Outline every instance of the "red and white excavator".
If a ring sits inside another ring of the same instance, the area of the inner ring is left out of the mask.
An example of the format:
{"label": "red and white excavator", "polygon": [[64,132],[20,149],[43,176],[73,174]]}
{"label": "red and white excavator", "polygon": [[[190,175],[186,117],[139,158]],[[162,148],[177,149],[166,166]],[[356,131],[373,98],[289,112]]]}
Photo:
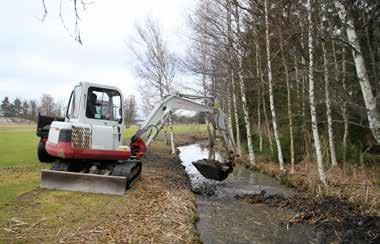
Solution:
{"label": "red and white excavator", "polygon": [[[226,116],[220,108],[203,105],[195,101],[201,99],[210,99],[210,97],[187,95],[177,93],[166,97],[154,109],[138,131],[132,138],[129,146],[123,145],[123,94],[118,88],[112,86],[81,82],[72,91],[64,119],[38,115],[37,135],[41,138],[38,147],[38,156],[40,161],[52,163],[51,170],[42,170],[40,188],[56,189],[100,193],[122,195],[139,178],[142,168],[142,159],[150,145],[159,133],[171,113],[179,109],[206,113],[215,128],[219,130],[232,159],[235,151],[226,126]],[[217,168],[213,165],[207,166],[201,173],[207,177],[207,172],[224,176],[217,179],[224,179],[233,169],[230,161]],[[145,143],[142,138],[147,138]]]}

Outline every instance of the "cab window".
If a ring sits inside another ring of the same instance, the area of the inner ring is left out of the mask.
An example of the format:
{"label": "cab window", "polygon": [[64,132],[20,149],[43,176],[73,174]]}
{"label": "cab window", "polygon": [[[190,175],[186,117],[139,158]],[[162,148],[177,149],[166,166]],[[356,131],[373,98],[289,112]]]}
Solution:
{"label": "cab window", "polygon": [[117,121],[121,120],[121,96],[119,92],[114,90],[94,87],[90,87],[88,90],[86,113],[87,118],[106,120]]}
{"label": "cab window", "polygon": [[76,86],[72,92],[70,99],[68,108],[67,113],[67,117],[72,118],[78,118],[79,116],[80,105],[81,91],[81,86]]}

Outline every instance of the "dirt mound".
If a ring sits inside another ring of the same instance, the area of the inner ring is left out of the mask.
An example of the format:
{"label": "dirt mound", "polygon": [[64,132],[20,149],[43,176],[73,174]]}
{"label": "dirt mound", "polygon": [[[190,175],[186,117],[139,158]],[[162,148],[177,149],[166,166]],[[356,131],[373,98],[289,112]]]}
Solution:
{"label": "dirt mound", "polygon": [[260,193],[255,195],[244,196],[239,198],[252,204],[264,203],[274,207],[288,208],[298,212],[289,220],[289,224],[306,223],[311,224],[316,227],[316,231],[322,234],[326,240],[342,243],[380,243],[380,217],[363,213],[359,206],[350,203],[334,197],[325,196],[321,197],[317,197],[310,195],[305,195],[299,194],[286,198],[281,196],[265,194],[265,190]]}
{"label": "dirt mound", "polygon": [[27,124],[29,125],[34,123],[33,121],[21,118],[11,117],[0,117],[0,125],[4,125],[21,124]]}

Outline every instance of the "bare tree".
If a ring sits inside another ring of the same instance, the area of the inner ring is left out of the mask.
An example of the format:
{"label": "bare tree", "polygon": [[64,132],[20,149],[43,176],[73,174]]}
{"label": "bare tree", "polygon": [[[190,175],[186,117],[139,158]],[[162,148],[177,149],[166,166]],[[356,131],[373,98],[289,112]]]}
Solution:
{"label": "bare tree", "polygon": [[356,71],[359,81],[367,112],[368,121],[374,137],[380,145],[380,116],[377,110],[376,105],[376,99],[372,91],[372,87],[369,79],[367,70],[363,56],[357,33],[354,26],[353,20],[348,16],[347,11],[344,5],[339,1],[334,1],[335,5],[338,10],[342,23],[345,23],[347,37],[350,45],[353,48],[352,53],[355,65]]}
{"label": "bare tree", "polygon": [[268,12],[268,0],[264,0],[265,10],[266,42],[267,60],[268,82],[269,87],[270,107],[272,115],[272,121],[275,138],[277,147],[278,157],[280,168],[282,171],[285,170],[283,157],[280,139],[279,131],[277,123],[276,113],[275,108],[273,90],[272,69],[271,61],[270,42]]}
{"label": "bare tree", "polygon": [[36,121],[37,111],[37,104],[36,100],[33,100],[33,99],[29,101],[30,109],[30,118],[31,120]]}
{"label": "bare tree", "polygon": [[127,128],[134,124],[136,118],[137,112],[136,100],[134,96],[133,95],[128,97],[127,97],[124,102],[124,122]]}
{"label": "bare tree", "polygon": [[43,114],[44,115],[50,116],[54,116],[56,115],[55,112],[56,107],[54,103],[54,99],[51,95],[47,94],[43,94],[40,99],[40,103],[39,112]]}
{"label": "bare tree", "polygon": [[315,149],[317,158],[318,168],[320,180],[323,184],[327,184],[326,178],[323,165],[322,151],[319,137],[317,121],[317,118],[314,89],[314,51],[313,36],[313,32],[312,9],[312,5],[311,0],[307,1],[308,24],[309,28],[308,37],[309,61],[309,92],[310,106],[312,125],[312,129]]}
{"label": "bare tree", "polygon": [[[238,44],[237,58],[238,60],[238,69],[237,74],[239,78],[242,106],[245,125],[246,129],[247,143],[248,150],[249,160],[252,165],[256,165],[254,152],[253,148],[252,135],[250,118],[247,100],[246,95],[246,87],[244,79],[242,74],[243,66],[243,51],[241,40]],[[238,8],[236,4],[235,13],[235,17],[237,37],[239,39],[241,39],[240,20],[239,14],[240,15]]]}
{"label": "bare tree", "polygon": [[[136,25],[136,32],[138,39],[129,47],[136,59],[137,63],[135,67],[136,73],[143,83],[145,90],[149,89],[154,91],[148,93],[142,92],[141,94],[144,101],[151,101],[152,93],[158,94],[157,100],[162,99],[173,91],[173,82],[175,74],[175,67],[176,59],[174,55],[167,47],[166,41],[163,38],[158,21],[156,21],[148,16],[142,25]],[[170,126],[172,154],[175,154],[174,138],[173,133],[174,133],[171,123]],[[164,127],[164,138],[166,142],[166,130]],[[170,117],[169,123],[172,121]]]}

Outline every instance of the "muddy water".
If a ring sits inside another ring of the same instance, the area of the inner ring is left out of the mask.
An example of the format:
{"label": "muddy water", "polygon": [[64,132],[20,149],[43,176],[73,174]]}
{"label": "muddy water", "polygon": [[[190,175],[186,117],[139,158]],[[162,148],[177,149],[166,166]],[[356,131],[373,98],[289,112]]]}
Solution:
{"label": "muddy water", "polygon": [[[242,167],[236,167],[233,172],[225,181],[221,182],[205,179],[192,164],[192,162],[209,157],[209,150],[203,143],[179,147],[181,160],[191,181],[193,191],[197,193],[197,208],[199,219],[197,227],[201,240],[205,243],[319,243],[312,226],[299,224],[290,226],[287,224],[290,217],[294,214],[288,211],[270,207],[264,204],[252,204],[236,199],[236,196],[241,196],[259,193],[264,190],[266,195],[278,194],[286,197],[292,194],[291,190],[283,186],[270,177],[259,173],[250,171]],[[215,159],[222,161],[223,159],[219,153],[215,153]]]}

